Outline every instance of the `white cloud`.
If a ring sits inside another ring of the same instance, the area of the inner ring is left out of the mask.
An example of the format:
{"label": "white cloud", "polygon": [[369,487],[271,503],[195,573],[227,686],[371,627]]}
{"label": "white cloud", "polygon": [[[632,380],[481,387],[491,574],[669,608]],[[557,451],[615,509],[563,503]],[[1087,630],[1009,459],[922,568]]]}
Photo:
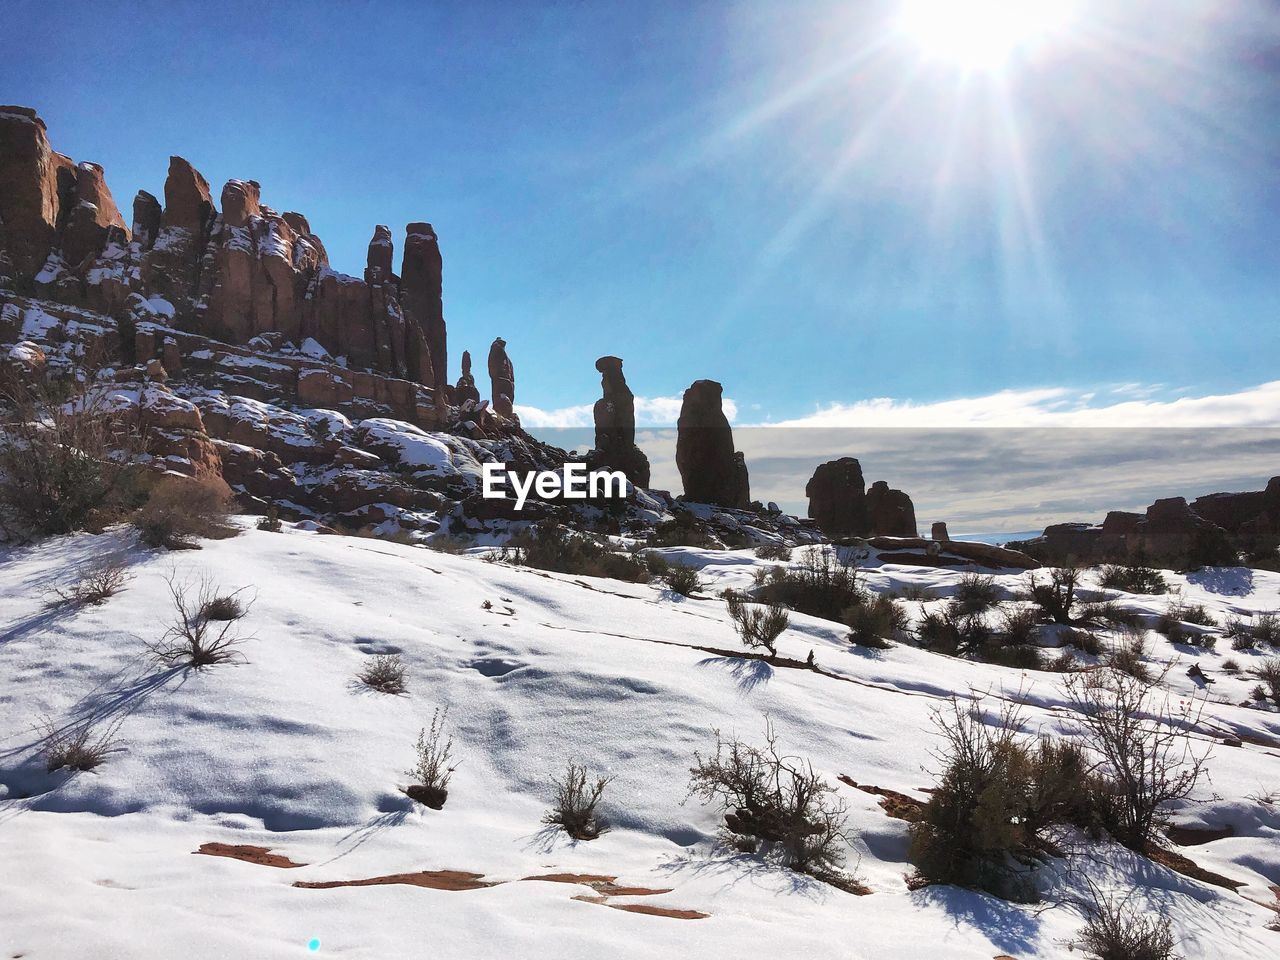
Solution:
{"label": "white cloud", "polygon": [[[593,404],[583,404],[551,410],[546,410],[532,406],[516,405],[515,409],[525,428],[565,429],[594,427]],[[643,427],[674,427],[678,418],[683,398],[679,396],[662,397],[635,397],[636,425]],[[731,423],[735,421],[738,410],[736,402],[730,398],[724,398],[723,403],[724,412]]]}
{"label": "white cloud", "polygon": [[923,403],[885,398],[845,403],[833,403],[807,416],[778,423],[769,426],[853,428],[880,427],[910,428],[1001,427],[1027,428],[1050,427],[1186,427],[1225,427],[1270,426],[1280,420],[1280,381],[1272,381],[1234,393],[1163,400],[1150,398],[1161,388],[1128,383],[1100,391],[1051,388],[1002,391],[985,396]]}

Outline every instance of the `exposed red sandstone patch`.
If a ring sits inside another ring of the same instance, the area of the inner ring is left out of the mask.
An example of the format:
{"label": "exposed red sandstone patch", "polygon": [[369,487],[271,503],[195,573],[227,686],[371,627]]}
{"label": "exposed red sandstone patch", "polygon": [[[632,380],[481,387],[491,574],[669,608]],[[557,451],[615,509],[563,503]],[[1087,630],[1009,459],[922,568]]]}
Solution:
{"label": "exposed red sandstone patch", "polygon": [[268,848],[249,845],[235,845],[212,842],[203,844],[193,853],[214,856],[220,856],[257,864],[281,868],[294,868],[306,866],[306,864],[297,863],[283,855],[271,853]]}
{"label": "exposed red sandstone patch", "polygon": [[867,784],[860,784],[845,775],[841,775],[837,778],[843,783],[854,788],[881,797],[879,804],[889,817],[909,822],[918,822],[923,814],[923,803],[899,792]]}
{"label": "exposed red sandstone patch", "polygon": [[672,888],[649,888],[634,886],[620,886],[615,883],[616,877],[603,875],[560,873],[522,877],[526,881],[541,881],[588,885],[605,897],[658,895],[672,892]]}
{"label": "exposed red sandstone patch", "polygon": [[617,904],[609,902],[608,897],[582,895],[572,898],[579,901],[593,903],[628,912],[652,916],[656,916],[686,920],[704,919],[711,915],[699,911],[660,907],[647,904]]}
{"label": "exposed red sandstone patch", "polygon": [[494,882],[484,881],[481,874],[452,870],[438,870],[396,874],[356,880],[336,881],[299,881],[294,883],[295,887],[311,889],[328,889],[340,887],[352,887],[403,884],[448,891],[464,891],[496,886]]}
{"label": "exposed red sandstone patch", "polygon": [[1168,849],[1154,847],[1145,852],[1149,859],[1185,876],[1234,891],[1238,888],[1245,885],[1243,881],[1235,881],[1201,867],[1188,858]]}
{"label": "exposed red sandstone patch", "polygon": [[1218,828],[1210,828],[1171,826],[1165,831],[1169,839],[1180,846],[1190,846],[1208,843],[1234,835],[1234,830],[1230,825]]}

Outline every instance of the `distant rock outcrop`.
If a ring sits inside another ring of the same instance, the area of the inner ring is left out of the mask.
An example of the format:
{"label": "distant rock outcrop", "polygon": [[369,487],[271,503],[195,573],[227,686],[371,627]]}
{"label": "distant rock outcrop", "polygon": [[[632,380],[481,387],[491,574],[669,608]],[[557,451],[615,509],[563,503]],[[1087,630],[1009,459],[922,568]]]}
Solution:
{"label": "distant rock outcrop", "polygon": [[606,356],[598,359],[595,366],[602,376],[603,397],[594,404],[595,441],[594,449],[587,462],[591,469],[614,469],[622,471],[633,485],[646,489],[650,482],[650,465],[648,459],[635,443],[635,423],[634,396],[627,384],[622,370],[623,362],[619,357]]}
{"label": "distant rock outcrop", "polygon": [[407,225],[401,272],[402,307],[411,335],[409,365],[411,375],[423,383],[448,384],[447,334],[443,311],[442,288],[442,259],[437,237],[430,223],[414,222]]}
{"label": "distant rock outcrop", "polygon": [[866,508],[872,536],[907,537],[915,538],[919,535],[913,504],[909,496],[903,491],[889,488],[887,481],[876,481],[866,493]]}
{"label": "distant rock outcrop", "polygon": [[743,453],[735,451],[731,428],[722,408],[722,384],[709,380],[697,380],[685,391],[678,421],[676,461],[687,500],[744,509],[750,501],[748,473]]}
{"label": "distant rock outcrop", "polygon": [[870,530],[865,495],[865,483],[860,462],[851,456],[819,464],[806,486],[805,493],[809,500],[808,515],[825,534],[832,537],[864,537]]}
{"label": "distant rock outcrop", "polygon": [[487,363],[491,384],[492,409],[501,416],[514,417],[515,383],[513,365],[505,350],[506,341],[498,336],[491,345]]}
{"label": "distant rock outcrop", "polygon": [[455,401],[459,404],[470,402],[479,404],[480,396],[472,371],[472,360],[469,351],[463,351],[461,361],[461,375],[454,389]]}
{"label": "distant rock outcrop", "polygon": [[938,542],[949,542],[950,539],[946,522],[942,521],[934,521],[931,527],[931,539]]}
{"label": "distant rock outcrop", "polygon": [[385,225],[375,229],[363,280],[330,270],[324,246],[300,212],[277,213],[264,203],[258,181],[230,179],[221,192],[219,215],[208,181],[184,157],[170,157],[163,204],[145,190],[134,198],[132,235],[113,199],[100,165],[76,162],[51,150],[44,123],[29,107],[0,107],[0,278],[18,291],[120,317],[132,313],[131,296],[138,295],[190,332],[239,345],[269,333],[298,348],[309,338],[349,367],[430,386],[446,383],[446,338],[441,295],[441,259],[436,235],[428,223],[409,223],[404,253],[404,281],[392,272],[393,238]]}

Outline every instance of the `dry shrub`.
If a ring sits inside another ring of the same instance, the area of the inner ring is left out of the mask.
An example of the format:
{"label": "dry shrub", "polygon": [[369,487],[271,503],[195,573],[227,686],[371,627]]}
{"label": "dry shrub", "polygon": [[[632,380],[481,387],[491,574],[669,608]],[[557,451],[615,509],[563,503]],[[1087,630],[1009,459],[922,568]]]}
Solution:
{"label": "dry shrub", "polygon": [[717,803],[725,813],[725,824],[731,835],[768,845],[768,853],[777,853],[785,865],[846,889],[858,889],[857,879],[844,872],[850,839],[846,828],[847,810],[834,788],[817,775],[809,762],[781,753],[772,725],[766,724],[765,747],[755,747],[735,738],[725,740],[717,729],[715,754],[707,758],[695,753],[695,764],[690,770],[689,795],[705,803]]}
{"label": "dry shrub", "polygon": [[953,604],[958,612],[965,615],[981,614],[995,606],[1000,600],[1000,589],[993,576],[970,572],[962,575],[953,599]]}
{"label": "dry shrub", "polygon": [[1266,696],[1273,702],[1276,707],[1280,709],[1280,658],[1269,658],[1255,668],[1255,674],[1261,682],[1260,686]]}
{"label": "dry shrub", "polygon": [[786,608],[774,602],[763,607],[749,603],[746,598],[736,593],[729,592],[726,596],[726,604],[729,615],[742,642],[748,647],[765,649],[770,656],[776,656],[776,640],[789,626],[789,616]]}
{"label": "dry shrub", "polygon": [[415,766],[405,772],[413,782],[403,791],[412,799],[433,809],[441,809],[448,798],[448,786],[457,765],[452,763],[453,738],[447,731],[448,709],[434,711],[429,727],[421,730],[415,745]]}
{"label": "dry shrub", "polygon": [[569,530],[555,523],[547,522],[523,531],[512,538],[509,546],[502,549],[496,557],[502,561],[561,573],[618,579],[630,582],[647,582],[650,576],[643,562],[633,556],[617,553],[607,544],[594,537]]}
{"label": "dry shrub", "polygon": [[138,423],[111,414],[106,391],[92,387],[92,374],[78,369],[65,379],[30,382],[9,375],[0,375],[0,530],[16,538],[65,533],[82,529],[98,530],[122,517],[136,504],[138,469],[131,461],[146,446]]}
{"label": "dry shrub", "polygon": [[195,479],[166,474],[155,485],[148,500],[136,513],[133,521],[140,533],[141,541],[150,546],[171,549],[199,549],[198,539],[224,539],[235,535],[239,531],[227,521],[234,507],[230,490],[221,478],[210,476]]}
{"label": "dry shrub", "polygon": [[400,696],[408,690],[405,678],[406,668],[400,655],[387,654],[373,656],[357,675],[357,680],[366,686],[379,692]]}
{"label": "dry shrub", "polygon": [[231,593],[216,595],[205,604],[201,612],[206,621],[230,621],[239,619],[245,616],[252,605],[252,600],[247,602],[240,597],[246,588],[242,588]]}
{"label": "dry shrub", "polygon": [[702,589],[703,585],[697,570],[693,567],[681,564],[669,564],[661,575],[661,581],[674,593],[687,597]]}
{"label": "dry shrub", "polygon": [[1153,674],[1145,661],[1148,650],[1143,634],[1139,631],[1126,631],[1125,636],[1113,645],[1106,655],[1105,662],[1111,669],[1142,682],[1148,682]]}
{"label": "dry shrub", "polygon": [[[166,579],[176,616],[173,623],[158,641],[147,643],[147,649],[157,663],[165,667],[185,667],[198,670],[211,666],[246,662],[238,647],[248,638],[239,633],[236,619],[213,621],[206,614],[206,610],[223,596],[216,585],[206,574],[195,580],[178,580],[174,573]],[[248,611],[250,604],[244,606],[244,612]]]}
{"label": "dry shrub", "polygon": [[755,549],[754,554],[756,558],[764,560],[777,561],[790,561],[792,555],[792,551],[790,547],[781,543],[767,543],[761,545]]}
{"label": "dry shrub", "polygon": [[846,610],[843,618],[846,625],[850,627],[849,641],[855,645],[886,650],[891,645],[889,641],[897,639],[906,631],[908,624],[906,612],[888,595],[880,594],[870,598],[864,603],[855,604]]}
{"label": "dry shrub", "polygon": [[588,841],[596,838],[608,829],[607,821],[596,814],[596,808],[612,778],[601,776],[591,779],[585,766],[570,762],[562,778],[551,778],[556,795],[552,809],[544,815],[543,823],[560,827],[575,840]]}
{"label": "dry shrub", "polygon": [[282,528],[282,524],[279,514],[278,508],[273,504],[269,504],[266,512],[257,522],[256,527],[259,531],[268,532],[281,532]]}
{"label": "dry shrub", "polygon": [[1138,628],[1143,623],[1142,615],[1134,611],[1123,609],[1113,601],[1080,603],[1075,622],[1079,624],[1118,628]]}
{"label": "dry shrub", "polygon": [[1190,795],[1205,772],[1209,749],[1196,750],[1186,732],[1197,728],[1204,702],[1195,698],[1179,699],[1175,705],[1167,693],[1156,692],[1169,668],[1159,674],[1142,679],[1113,668],[1074,674],[1064,680],[1065,693],[1081,728],[1084,745],[1096,761],[1091,770],[1103,822],[1118,842],[1137,850],[1144,850],[1167,824],[1170,805]]}
{"label": "dry shrub", "polygon": [[1140,564],[1130,565],[1110,564],[1099,567],[1099,583],[1103,588],[1135,594],[1155,595],[1168,593],[1168,583],[1160,572],[1148,566]]}
{"label": "dry shrub", "polygon": [[931,601],[937,598],[936,592],[930,587],[918,584],[907,584],[902,587],[900,591],[900,597],[905,600],[923,602]]}
{"label": "dry shrub", "polygon": [[993,633],[980,612],[967,612],[963,605],[953,600],[942,609],[927,612],[917,623],[916,633],[921,645],[932,651],[953,656],[976,654],[992,643]]}
{"label": "dry shrub", "polygon": [[1029,598],[1041,611],[1044,618],[1050,622],[1060,624],[1069,624],[1073,622],[1072,612],[1075,601],[1075,595],[1080,579],[1080,569],[1069,566],[1050,570],[1048,583],[1041,583],[1033,574],[1030,578]]}
{"label": "dry shrub", "polygon": [[1280,617],[1275,613],[1256,614],[1251,624],[1238,617],[1229,617],[1224,627],[1224,632],[1231,640],[1232,649],[1239,651],[1252,650],[1261,645],[1280,647]]}
{"label": "dry shrub", "polygon": [[1006,704],[989,724],[983,717],[981,700],[963,706],[954,700],[949,711],[935,711],[934,722],[945,743],[935,756],[943,768],[920,820],[911,826],[911,859],[917,872],[912,884],[949,883],[983,890],[1008,899],[1033,902],[1037,896],[1027,870],[1041,851],[1040,832],[1052,823],[1088,821],[1087,794],[1080,790],[1088,768],[1082,753],[1073,745],[1041,739],[1033,746],[1019,736],[1022,721],[1015,707]]}
{"label": "dry shrub", "polygon": [[774,567],[768,582],[756,591],[762,601],[783,605],[795,611],[840,623],[846,610],[865,601],[868,597],[857,581],[857,566],[837,550],[820,547],[809,547],[795,566],[788,568]]}
{"label": "dry shrub", "polygon": [[38,728],[42,736],[42,751],[47,772],[52,772],[62,769],[81,771],[90,771],[104,764],[109,754],[121,749],[121,742],[116,735],[124,718],[108,724],[99,723],[90,718],[60,729],[50,720],[43,721]]}
{"label": "dry shrub", "polygon": [[1113,894],[1102,894],[1091,886],[1091,900],[1085,905],[1086,923],[1073,947],[1079,946],[1090,960],[1179,960],[1174,951],[1175,941],[1168,918],[1157,913],[1132,908],[1128,903],[1133,891],[1121,898]]}
{"label": "dry shrub", "polygon": [[55,603],[79,606],[100,604],[120,592],[132,578],[123,555],[113,554],[98,560],[86,566],[83,576],[68,587],[54,587],[53,592],[56,598]]}

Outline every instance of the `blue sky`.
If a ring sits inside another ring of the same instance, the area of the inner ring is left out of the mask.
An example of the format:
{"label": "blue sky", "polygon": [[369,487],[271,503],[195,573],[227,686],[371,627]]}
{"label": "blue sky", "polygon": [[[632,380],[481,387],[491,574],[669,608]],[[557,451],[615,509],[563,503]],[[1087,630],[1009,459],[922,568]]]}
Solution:
{"label": "blue sky", "polygon": [[1078,0],[1071,26],[992,73],[971,73],[895,32],[901,3],[484,2],[454,3],[58,4],[6,1],[0,97],[40,110],[56,150],[101,163],[122,209],[139,187],[160,194],[169,153],[186,156],[219,188],[230,177],[257,179],[270,206],[306,213],[337,269],[359,274],[374,224],[431,220],[441,237],[453,375],[463,347],[482,357],[494,335],[508,339],[522,403],[547,411],[581,407],[598,396],[597,355],[622,355],[633,390],[647,398],[673,398],[698,377],[721,379],[743,422],[794,420],[879,397],[920,404],[1046,388],[1070,391],[1071,403],[1224,394],[1280,378],[1280,9],[1275,0]]}

